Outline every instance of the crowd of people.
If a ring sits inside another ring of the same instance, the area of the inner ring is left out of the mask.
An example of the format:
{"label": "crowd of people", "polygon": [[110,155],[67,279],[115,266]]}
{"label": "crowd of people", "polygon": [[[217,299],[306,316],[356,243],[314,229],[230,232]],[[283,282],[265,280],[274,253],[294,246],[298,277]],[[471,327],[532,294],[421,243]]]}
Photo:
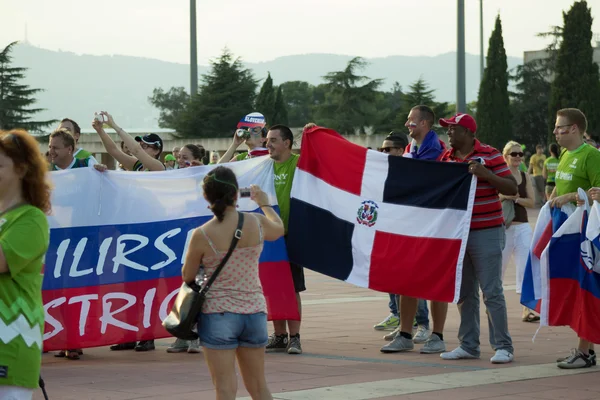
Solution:
{"label": "crowd of people", "polygon": [[[460,113],[450,118],[437,120],[431,107],[419,104],[410,111],[405,125],[410,135],[395,131],[385,138],[379,151],[389,155],[442,162],[468,163],[469,172],[478,177],[469,236],[466,245],[459,304],[460,323],[457,348],[447,352],[444,335],[448,304],[415,298],[391,293],[389,297],[390,315],[373,328],[392,331],[383,338],[389,342],[380,349],[385,353],[412,351],[415,344],[423,344],[420,353],[439,354],[444,361],[480,358],[480,289],[487,310],[490,344],[495,353],[490,361],[497,364],[511,363],[515,353],[510,332],[503,286],[505,272],[512,256],[516,265],[516,291],[520,292],[532,235],[527,210],[548,201],[553,208],[577,202],[577,188],[585,189],[593,201],[600,198],[600,154],[587,133],[587,120],[578,109],[558,110],[554,132],[557,143],[550,146],[551,157],[545,158],[543,146],[539,146],[530,160],[529,172],[523,171],[523,147],[515,141],[508,142],[501,152],[477,139],[477,123],[471,115]],[[203,147],[190,143],[163,157],[163,140],[156,134],[133,137],[119,127],[110,114],[102,111],[92,124],[106,150],[118,163],[117,169],[130,172],[159,171],[216,164],[203,180],[204,195],[214,215],[212,219],[194,231],[182,270],[183,281],[194,282],[201,262],[208,274],[212,273],[226,253],[239,220],[243,220],[239,242],[227,267],[246,278],[244,288],[231,273],[218,276],[199,317],[199,341],[176,340],[166,352],[204,353],[219,399],[233,399],[237,390],[235,364],[236,358],[248,392],[256,399],[272,399],[264,375],[264,350],[301,354],[300,321],[273,321],[273,333],[268,336],[265,301],[258,275],[258,261],[264,241],[287,237],[292,183],[299,156],[292,151],[294,137],[290,128],[284,125],[248,126],[245,138],[235,133],[231,145],[222,156],[215,152],[208,155]],[[82,131],[72,119],[64,119],[51,135],[45,160],[36,141],[24,131],[0,132],[0,310],[7,309],[6,305],[18,304],[16,314],[0,313],[0,324],[18,332],[6,342],[0,337],[0,397],[11,395],[16,399],[31,399],[32,391],[38,385],[42,342],[28,337],[23,321],[44,331],[44,312],[41,298],[42,262],[48,247],[48,224],[45,216],[51,209],[47,172],[86,167],[105,172],[107,167],[77,145]],[[265,193],[257,186],[252,187],[251,196],[264,214],[238,213],[236,209],[239,192],[237,180],[228,163],[268,155],[273,161],[276,193],[280,214],[274,212]],[[593,344],[580,339],[577,348],[556,362],[559,368],[584,368],[597,365]],[[290,263],[291,273],[301,315],[301,293],[306,290],[303,267]],[[154,340],[114,344],[110,350],[150,351],[155,349]],[[66,349],[55,356],[75,360],[83,354],[83,349]],[[437,122],[448,131],[448,145],[441,140],[432,128]],[[534,311],[524,307],[522,320],[529,323],[540,319]],[[105,124],[114,129],[121,141],[119,145],[104,131]],[[243,142],[249,152],[234,154]],[[308,123],[303,134],[309,134],[316,125]]]}

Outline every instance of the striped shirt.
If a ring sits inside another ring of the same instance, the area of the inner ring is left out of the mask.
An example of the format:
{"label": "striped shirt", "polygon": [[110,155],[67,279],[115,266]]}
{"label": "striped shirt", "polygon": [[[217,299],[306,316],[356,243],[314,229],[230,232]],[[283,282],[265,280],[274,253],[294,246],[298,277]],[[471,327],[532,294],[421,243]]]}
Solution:
{"label": "striped shirt", "polygon": [[[484,229],[502,226],[504,222],[502,206],[498,194],[498,190],[487,181],[478,178],[470,230]],[[484,160],[484,166],[496,175],[502,177],[509,177],[511,173],[502,155],[498,150],[475,139],[473,151],[463,159],[456,157],[453,148],[447,150],[441,157],[441,161],[452,162],[468,162],[472,160],[478,161],[480,158]]]}

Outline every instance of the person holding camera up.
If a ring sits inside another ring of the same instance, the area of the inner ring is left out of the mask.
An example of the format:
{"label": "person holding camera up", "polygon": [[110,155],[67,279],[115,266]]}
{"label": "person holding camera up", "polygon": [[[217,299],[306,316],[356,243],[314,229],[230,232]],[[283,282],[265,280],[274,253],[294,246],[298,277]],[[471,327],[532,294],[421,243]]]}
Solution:
{"label": "person holding camera up", "polygon": [[[263,115],[257,112],[246,115],[238,124],[238,128],[234,134],[232,143],[228,149],[218,161],[219,164],[230,162],[240,161],[269,154],[265,144],[267,140],[267,132],[265,120]],[[234,153],[243,142],[248,146],[248,152],[240,154],[234,157]]]}
{"label": "person holding camera up", "polygon": [[267,195],[256,184],[250,187],[250,197],[264,213],[240,213],[236,210],[239,192],[236,176],[231,169],[221,166],[215,168],[206,175],[203,181],[204,196],[215,216],[193,232],[182,270],[183,281],[194,284],[202,264],[207,278],[214,272],[227,252],[241,216],[245,216],[237,245],[228,261],[208,292],[200,314],[198,333],[217,394],[217,400],[236,399],[237,383],[235,364],[237,360],[246,388],[253,399],[267,400],[272,398],[266,382],[264,368],[265,347],[268,341],[266,304],[258,272],[260,258],[265,240],[274,241],[284,235],[284,225],[278,214],[273,210]]}

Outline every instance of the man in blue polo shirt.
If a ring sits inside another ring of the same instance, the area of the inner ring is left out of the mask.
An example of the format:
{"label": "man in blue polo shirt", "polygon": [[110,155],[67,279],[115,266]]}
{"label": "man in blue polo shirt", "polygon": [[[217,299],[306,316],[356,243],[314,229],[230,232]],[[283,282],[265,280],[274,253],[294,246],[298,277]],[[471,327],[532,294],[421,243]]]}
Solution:
{"label": "man in blue polo shirt", "polygon": [[[381,348],[381,352],[388,353],[411,351],[414,347],[414,343],[425,343],[420,352],[425,354],[443,353],[446,349],[443,339],[443,331],[448,307],[447,303],[431,302],[433,325],[433,333],[429,330],[428,323],[429,323],[427,305],[426,300],[405,296],[398,296],[400,321],[400,327],[385,338],[393,340]],[[424,160],[438,160],[445,150],[445,145],[432,129],[435,119],[435,114],[429,106],[419,105],[412,108],[405,124],[413,141],[407,147],[404,156]],[[413,339],[412,331],[415,315],[419,326]]]}

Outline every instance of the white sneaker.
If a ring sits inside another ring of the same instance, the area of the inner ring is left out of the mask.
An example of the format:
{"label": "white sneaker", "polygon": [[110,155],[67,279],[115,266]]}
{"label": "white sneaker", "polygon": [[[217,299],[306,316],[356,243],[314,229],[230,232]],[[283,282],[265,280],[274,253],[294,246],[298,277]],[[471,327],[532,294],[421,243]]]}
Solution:
{"label": "white sneaker", "polygon": [[444,341],[440,339],[440,337],[436,334],[431,334],[420,351],[421,354],[430,354],[441,353],[446,352],[446,347]]}
{"label": "white sneaker", "polygon": [[416,344],[420,344],[424,343],[428,340],[431,335],[431,331],[423,325],[419,325],[416,334],[413,335],[413,342]]}
{"label": "white sneaker", "polygon": [[514,358],[514,355],[508,351],[503,349],[499,349],[501,350],[497,350],[495,354],[490,360],[493,364],[504,364],[512,362]]}
{"label": "white sneaker", "polygon": [[450,352],[447,352],[440,354],[440,357],[445,360],[451,360],[472,359],[478,359],[481,357],[472,355],[460,347],[459,347]]}
{"label": "white sneaker", "polygon": [[201,351],[199,341],[199,339],[197,339],[189,342],[189,345],[187,349],[187,352],[191,354],[198,353],[202,352]]}

